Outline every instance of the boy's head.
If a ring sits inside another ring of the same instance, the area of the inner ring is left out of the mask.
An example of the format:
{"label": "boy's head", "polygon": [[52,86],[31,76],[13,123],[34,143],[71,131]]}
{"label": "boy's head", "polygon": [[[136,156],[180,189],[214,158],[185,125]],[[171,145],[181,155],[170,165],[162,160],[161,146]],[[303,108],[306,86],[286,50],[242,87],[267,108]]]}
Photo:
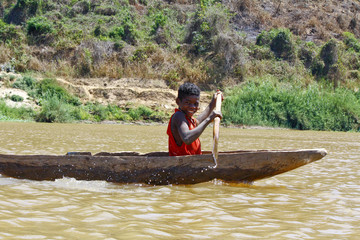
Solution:
{"label": "boy's head", "polygon": [[200,90],[196,85],[192,83],[186,82],[179,87],[178,92],[178,97],[181,101],[182,100],[187,96],[196,96],[200,97]]}
{"label": "boy's head", "polygon": [[188,117],[192,117],[197,111],[199,106],[200,93],[200,89],[194,84],[190,83],[184,83],[179,87],[178,94],[178,98],[176,99],[176,103],[177,103],[180,110],[185,113]]}

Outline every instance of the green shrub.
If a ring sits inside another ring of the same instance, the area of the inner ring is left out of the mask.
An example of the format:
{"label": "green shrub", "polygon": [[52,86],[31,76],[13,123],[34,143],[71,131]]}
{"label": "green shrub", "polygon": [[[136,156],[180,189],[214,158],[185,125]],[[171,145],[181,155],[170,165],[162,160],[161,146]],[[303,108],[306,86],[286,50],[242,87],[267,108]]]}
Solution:
{"label": "green shrub", "polygon": [[325,75],[325,70],[324,72],[325,67],[325,63],[318,57],[316,58],[315,58],[311,64],[310,68],[313,75],[320,77]]}
{"label": "green shrub", "polygon": [[250,51],[249,55],[258,60],[263,60],[268,59],[266,60],[274,59],[275,57],[274,53],[267,47],[266,46],[256,45],[252,45],[250,49]]}
{"label": "green shrub", "polygon": [[25,99],[24,98],[18,95],[12,95],[10,96],[10,100],[11,100],[15,102],[21,102]]}
{"label": "green shrub", "polygon": [[350,49],[342,54],[342,61],[345,66],[350,70],[355,70],[360,69],[360,52],[356,52]]}
{"label": "green shrub", "polygon": [[359,40],[355,37],[353,33],[348,32],[344,32],[343,35],[344,38],[343,41],[345,44],[348,50],[354,50],[356,52],[360,52],[360,44]]}
{"label": "green shrub", "polygon": [[168,86],[172,89],[178,89],[180,80],[180,77],[178,73],[175,69],[171,69],[163,76],[164,80],[166,80]]}
{"label": "green shrub", "polygon": [[256,45],[261,46],[267,46],[269,47],[272,41],[276,36],[279,32],[281,30],[277,29],[272,29],[269,31],[263,31],[257,36],[256,41]]}
{"label": "green shrub", "polygon": [[21,9],[23,9],[27,8],[30,14],[35,15],[37,11],[40,6],[42,1],[32,0],[17,0],[15,7],[17,7]]}
{"label": "green shrub", "polygon": [[73,119],[77,121],[92,120],[91,114],[87,111],[85,107],[83,105],[81,106],[73,107],[71,110],[70,114],[73,118]]}
{"label": "green shrub", "polygon": [[16,40],[20,40],[20,42],[22,38],[21,31],[11,24],[7,24],[0,19],[0,41],[5,42],[9,42],[14,39]]}
{"label": "green shrub", "polygon": [[316,56],[317,50],[316,46],[315,44],[311,42],[306,42],[308,43],[301,44],[299,49],[298,52],[298,56],[299,58],[303,63],[306,68],[310,68]]}
{"label": "green shrub", "polygon": [[139,34],[137,29],[137,25],[134,23],[130,21],[126,21],[123,26],[124,30],[124,35],[122,39],[126,42],[130,44],[135,44],[137,41],[138,36],[139,38]]}
{"label": "green shrub", "polygon": [[34,16],[38,13],[41,13],[43,1],[35,0],[17,0],[17,3],[11,8],[10,12],[6,14],[4,18],[7,23],[12,23],[17,25],[21,25],[23,23],[30,17]]}
{"label": "green shrub", "polygon": [[38,16],[40,17],[34,17],[28,20],[27,23],[26,30],[27,28],[27,34],[36,36],[43,35],[52,33],[55,31],[52,22],[51,22],[46,18],[42,16]]}
{"label": "green shrub", "polygon": [[278,58],[286,60],[294,60],[296,56],[295,52],[295,48],[294,44],[292,40],[292,36],[291,32],[287,29],[281,29],[270,42],[270,48],[274,53],[276,56]]}
{"label": "green shrub", "polygon": [[153,25],[151,27],[151,34],[155,34],[158,28],[160,27],[164,27],[167,21],[167,16],[162,12],[156,12],[152,17]]}
{"label": "green shrub", "polygon": [[33,120],[35,113],[31,108],[19,107],[21,108],[13,108],[6,105],[6,103],[2,100],[0,100],[0,120]]}
{"label": "green shrub", "polygon": [[82,52],[80,52],[79,60],[77,62],[75,66],[75,69],[78,76],[82,77],[86,76],[90,76],[94,67],[93,66],[93,60],[92,53],[88,48],[84,48]]}
{"label": "green shrub", "polygon": [[67,103],[62,99],[55,95],[47,94],[41,100],[41,111],[35,116],[35,120],[39,122],[60,122],[58,123],[70,122],[74,121],[74,117],[71,115],[73,108],[73,106]]}
{"label": "green shrub", "polygon": [[150,109],[144,106],[140,106],[140,107],[134,109],[130,109],[128,112],[129,116],[135,121],[142,120],[149,120],[151,115],[153,114],[153,111]]}
{"label": "green shrub", "polygon": [[12,85],[13,89],[14,88],[20,89],[26,91],[29,95],[33,95],[33,93],[32,93],[36,86],[36,80],[28,76],[25,76],[25,77],[17,79]]}
{"label": "green shrub", "polygon": [[60,99],[64,102],[72,105],[77,106],[81,105],[79,98],[75,97],[68,92],[67,90],[62,87],[53,79],[45,79],[43,80],[38,82],[36,86],[36,97],[39,98],[45,98],[43,97],[49,98],[53,97],[59,99]]}
{"label": "green shrub", "polygon": [[109,33],[109,37],[115,39],[123,39],[123,38],[125,35],[125,31],[123,26],[116,26],[118,27],[114,27]]}
{"label": "green shrub", "polygon": [[141,62],[144,61],[155,52],[156,48],[156,45],[152,44],[147,44],[149,45],[142,46],[135,50],[133,54],[130,59],[133,61]]}
{"label": "green shrub", "polygon": [[292,86],[280,85],[269,78],[269,81],[260,80],[260,82],[250,82],[243,86],[229,91],[225,100],[223,109],[224,121],[230,123],[250,125],[259,125],[277,127],[285,127],[304,130],[308,129],[317,130],[350,131],[351,130],[359,131],[360,107],[360,102],[355,92],[342,88],[338,88],[334,93],[331,88],[323,88],[317,85],[309,85],[306,89],[296,86]]}
{"label": "green shrub", "polygon": [[95,12],[96,14],[108,16],[113,16],[117,14],[118,13],[118,9],[111,5],[101,5],[97,7],[96,6]]}
{"label": "green shrub", "polygon": [[338,59],[338,53],[339,51],[337,41],[334,39],[332,39],[330,40],[322,46],[321,50],[319,55],[325,65],[324,70],[324,74],[327,74],[330,68],[333,64],[337,63]]}
{"label": "green shrub", "polygon": [[89,111],[89,113],[93,119],[94,120],[99,122],[104,120],[107,119],[108,115],[108,110],[107,112],[106,106],[102,105],[101,104],[97,102],[95,103],[90,103],[90,102],[85,105],[85,108],[88,113]]}
{"label": "green shrub", "polygon": [[131,120],[130,119],[129,115],[128,115],[119,107],[115,105],[110,105],[110,103],[107,107],[108,115],[108,119],[111,120],[127,121]]}
{"label": "green shrub", "polygon": [[197,10],[194,15],[189,27],[189,35],[187,36],[185,41],[194,45],[194,54],[202,54],[209,51],[213,49],[213,38],[223,32],[227,31],[229,27],[230,13],[224,5],[216,3],[218,1],[208,0],[201,0]]}
{"label": "green shrub", "polygon": [[105,36],[106,34],[106,29],[100,25],[97,25],[94,30],[94,35],[97,37]]}
{"label": "green shrub", "polygon": [[115,51],[119,51],[125,47],[125,42],[121,40],[117,41],[114,43],[114,49]]}

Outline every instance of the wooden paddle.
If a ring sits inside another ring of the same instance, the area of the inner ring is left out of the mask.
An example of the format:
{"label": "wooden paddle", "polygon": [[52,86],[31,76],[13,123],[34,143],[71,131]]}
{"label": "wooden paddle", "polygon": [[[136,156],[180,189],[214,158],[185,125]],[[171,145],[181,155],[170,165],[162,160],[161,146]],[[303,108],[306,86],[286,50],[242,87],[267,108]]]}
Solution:
{"label": "wooden paddle", "polygon": [[[214,119],[213,136],[213,152],[212,152],[214,160],[215,165],[214,168],[216,168],[217,167],[218,151],[219,130],[220,126],[220,119],[221,118],[217,117]],[[215,110],[221,112],[222,95],[220,91],[218,93],[217,91],[216,105]]]}

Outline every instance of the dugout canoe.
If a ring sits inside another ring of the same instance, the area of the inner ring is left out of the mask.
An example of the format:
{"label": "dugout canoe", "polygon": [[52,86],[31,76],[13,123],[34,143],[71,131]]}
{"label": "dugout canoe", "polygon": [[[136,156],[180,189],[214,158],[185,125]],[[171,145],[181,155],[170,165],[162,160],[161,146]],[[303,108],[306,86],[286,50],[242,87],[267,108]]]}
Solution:
{"label": "dugout canoe", "polygon": [[142,183],[154,185],[181,184],[194,184],[219,179],[229,182],[241,182],[250,183],[254,181],[274,176],[297,168],[323,158],[327,153],[325,149],[304,149],[300,150],[266,150],[219,152],[217,162],[217,167],[213,169],[214,161],[211,152],[205,152],[201,155],[181,156],[170,157],[167,152],[157,152],[142,154],[131,152],[92,154],[88,152],[74,152],[63,155],[8,155],[0,154],[0,175],[22,179],[41,180],[53,180],[65,177],[74,178],[78,180],[101,180],[119,183]]}

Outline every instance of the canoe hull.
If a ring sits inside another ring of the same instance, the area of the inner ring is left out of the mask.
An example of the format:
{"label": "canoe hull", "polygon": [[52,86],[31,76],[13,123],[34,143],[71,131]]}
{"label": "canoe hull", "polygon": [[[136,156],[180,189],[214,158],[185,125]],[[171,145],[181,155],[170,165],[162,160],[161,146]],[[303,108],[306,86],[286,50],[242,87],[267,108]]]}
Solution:
{"label": "canoe hull", "polygon": [[65,155],[0,155],[0,174],[11,177],[35,180],[54,180],[59,178],[68,177],[80,180],[101,180],[120,183],[144,183],[154,185],[181,184],[192,184],[210,181],[214,179],[219,179],[230,182],[252,182],[257,180],[274,176],[294,169],[323,158],[328,153],[323,149],[312,149],[308,150],[266,150],[248,151],[220,152],[217,160],[218,166],[213,168],[214,163],[212,154],[208,153],[201,155],[171,157],[164,153],[153,153],[141,155],[136,153],[102,153],[94,155],[87,153],[81,153]]}

